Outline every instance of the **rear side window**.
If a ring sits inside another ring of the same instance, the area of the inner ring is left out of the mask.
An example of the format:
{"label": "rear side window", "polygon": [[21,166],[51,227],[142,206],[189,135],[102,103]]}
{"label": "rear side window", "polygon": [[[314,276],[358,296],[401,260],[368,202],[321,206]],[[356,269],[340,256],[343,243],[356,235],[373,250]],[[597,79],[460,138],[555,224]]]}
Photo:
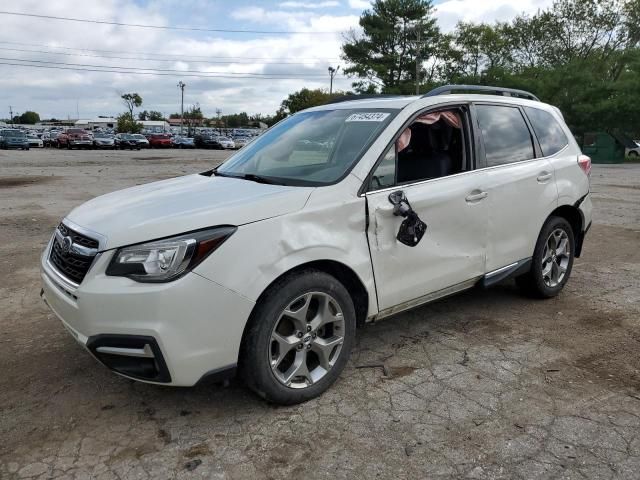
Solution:
{"label": "rear side window", "polygon": [[552,114],[543,110],[531,107],[525,107],[526,114],[530,121],[541,148],[543,155],[548,156],[554,155],[568,145],[568,140],[561,126]]}
{"label": "rear side window", "polygon": [[531,134],[519,109],[514,107],[486,105],[478,105],[477,107],[479,125],[481,130],[485,148],[487,167],[502,165],[531,159],[535,157]]}

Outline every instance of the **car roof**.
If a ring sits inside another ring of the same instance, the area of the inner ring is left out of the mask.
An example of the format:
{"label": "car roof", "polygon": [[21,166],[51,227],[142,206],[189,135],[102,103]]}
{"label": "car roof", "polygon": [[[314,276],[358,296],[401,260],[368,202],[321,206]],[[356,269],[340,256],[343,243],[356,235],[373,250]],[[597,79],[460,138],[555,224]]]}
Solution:
{"label": "car roof", "polygon": [[353,96],[353,100],[348,97],[342,101],[340,100],[330,103],[305,110],[306,111],[319,111],[345,109],[388,109],[401,110],[410,105],[415,104],[422,107],[435,106],[442,103],[459,102],[486,102],[528,106],[550,111],[555,111],[560,114],[560,111],[555,107],[537,100],[512,96],[492,94],[454,93],[444,93],[436,95],[406,96],[364,96],[359,100],[357,96]]}

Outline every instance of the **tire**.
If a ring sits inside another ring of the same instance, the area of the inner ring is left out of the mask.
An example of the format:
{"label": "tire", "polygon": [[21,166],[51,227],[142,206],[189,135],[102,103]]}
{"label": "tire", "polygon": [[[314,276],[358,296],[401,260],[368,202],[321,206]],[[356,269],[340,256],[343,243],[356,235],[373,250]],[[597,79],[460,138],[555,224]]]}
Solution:
{"label": "tire", "polygon": [[639,156],[638,152],[634,151],[630,151],[629,154],[629,156],[637,157]]}
{"label": "tire", "polygon": [[524,293],[535,298],[551,298],[557,296],[569,279],[574,261],[575,243],[573,230],[567,220],[561,217],[550,216],[543,226],[538,238],[532,259],[532,266],[528,273],[516,278],[517,285]]}
{"label": "tire", "polygon": [[[318,396],[332,385],[345,367],[355,339],[355,311],[351,297],[343,285],[332,276],[318,270],[306,270],[285,277],[274,284],[262,296],[249,321],[242,345],[239,369],[240,375],[251,389],[265,399],[276,404],[289,405],[301,403]],[[297,318],[285,314],[285,309],[298,314]],[[303,369],[296,368],[296,363],[302,365]],[[275,335],[282,341],[274,340]]]}

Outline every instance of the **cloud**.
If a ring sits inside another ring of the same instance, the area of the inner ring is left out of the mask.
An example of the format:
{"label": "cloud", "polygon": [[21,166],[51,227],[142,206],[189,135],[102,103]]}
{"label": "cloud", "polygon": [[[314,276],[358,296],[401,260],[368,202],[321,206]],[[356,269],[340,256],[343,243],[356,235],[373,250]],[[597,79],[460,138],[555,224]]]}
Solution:
{"label": "cloud", "polygon": [[[60,16],[62,12],[82,12],[72,16],[126,23],[291,31],[304,33],[273,35],[252,35],[146,29],[2,16],[3,30],[0,36],[0,57],[136,68],[215,72],[233,78],[197,78],[178,73],[139,75],[128,73],[85,72],[0,65],[0,107],[12,105],[14,111],[36,110],[44,117],[76,117],[76,104],[81,117],[118,114],[124,110],[119,97],[122,92],[138,92],[144,99],[143,109],[160,111],[168,115],[179,110],[180,95],[176,85],[180,79],[186,83],[185,104],[199,103],[207,116],[214,116],[217,107],[225,113],[273,113],[288,94],[302,88],[329,88],[328,66],[339,66],[343,32],[357,27],[359,10],[370,7],[370,2],[360,0],[315,2],[311,0],[272,2],[248,0],[230,8],[228,3],[203,0],[105,0],[98,2],[82,2],[78,0],[57,0],[53,2],[22,0],[12,10]],[[445,0],[436,5],[438,22],[443,30],[451,30],[459,20],[480,21],[507,20],[519,12],[532,13],[551,4],[550,0]],[[352,80],[343,75],[342,70],[334,80],[334,89],[349,90]],[[300,4],[325,5],[339,3],[335,10],[313,10]],[[288,79],[277,79],[269,77],[241,78],[237,73],[277,75]],[[114,51],[110,53],[51,48],[55,46]],[[45,45],[40,47],[11,45],[2,42],[17,42]],[[40,53],[35,50],[65,53],[60,55]],[[31,53],[8,50],[9,48],[31,50]]]}
{"label": "cloud", "polygon": [[286,1],[279,4],[280,8],[293,8],[316,9],[329,8],[333,7],[337,7],[341,4],[337,1],[310,2],[290,1]]}
{"label": "cloud", "polygon": [[485,0],[481,2],[474,0],[445,0],[435,5],[435,16],[442,31],[447,32],[453,30],[459,21],[472,22],[486,22],[491,23],[495,21],[507,21],[522,13],[532,14],[537,12],[538,9],[544,9],[552,4],[552,0]]}
{"label": "cloud", "polygon": [[355,9],[363,10],[367,9],[371,6],[371,2],[367,0],[349,0],[348,3],[350,8]]}

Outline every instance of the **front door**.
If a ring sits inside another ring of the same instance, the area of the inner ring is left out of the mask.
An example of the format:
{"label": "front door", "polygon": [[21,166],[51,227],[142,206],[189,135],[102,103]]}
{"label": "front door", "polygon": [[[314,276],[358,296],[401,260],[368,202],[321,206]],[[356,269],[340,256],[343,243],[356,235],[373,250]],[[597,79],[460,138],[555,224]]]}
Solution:
{"label": "front door", "polygon": [[[402,132],[372,173],[366,196],[369,222],[367,232],[377,290],[379,310],[384,311],[414,301],[420,304],[420,298],[461,288],[481,277],[485,272],[485,257],[487,245],[487,220],[488,214],[485,171],[473,169],[466,109],[451,109],[452,115],[422,114]],[[398,233],[405,218],[394,214],[394,206],[388,197],[395,192],[394,198],[400,198],[398,191],[403,193],[412,209],[427,226],[426,232],[416,246],[409,246],[398,240]]]}

